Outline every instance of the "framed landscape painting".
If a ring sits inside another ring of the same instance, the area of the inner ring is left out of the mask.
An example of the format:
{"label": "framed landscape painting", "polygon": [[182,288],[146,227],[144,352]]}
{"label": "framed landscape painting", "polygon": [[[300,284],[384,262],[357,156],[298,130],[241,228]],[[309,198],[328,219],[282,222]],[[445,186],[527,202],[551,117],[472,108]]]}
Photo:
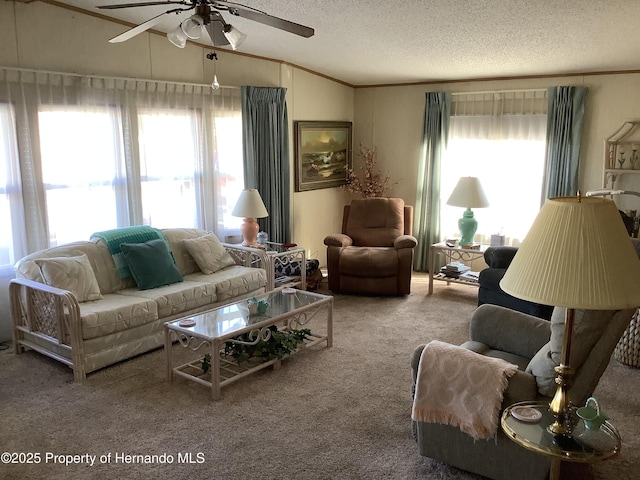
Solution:
{"label": "framed landscape painting", "polygon": [[298,192],[339,186],[347,184],[348,171],[352,166],[352,122],[345,122],[295,121],[294,125],[295,133],[295,160],[296,180],[295,191]]}

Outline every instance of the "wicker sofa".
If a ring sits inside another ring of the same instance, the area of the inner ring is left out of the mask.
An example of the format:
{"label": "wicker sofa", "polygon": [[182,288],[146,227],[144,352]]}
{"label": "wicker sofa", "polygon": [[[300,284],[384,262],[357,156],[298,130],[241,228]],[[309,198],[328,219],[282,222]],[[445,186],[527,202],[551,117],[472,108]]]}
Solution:
{"label": "wicker sofa", "polygon": [[[172,268],[176,268],[182,278],[174,283],[156,288],[139,289],[138,276],[123,278],[116,266],[117,259],[103,238],[71,243],[36,252],[20,260],[15,267],[16,277],[10,285],[13,344],[17,354],[29,348],[67,364],[73,369],[75,380],[84,380],[88,373],[162,346],[164,341],[163,324],[168,321],[230,303],[265,291],[268,287],[266,272],[262,267],[267,264],[262,250],[220,243],[214,238],[225,261],[223,267],[213,273],[207,268],[203,272],[189,250],[194,243],[206,237],[208,232],[197,229],[176,229],[158,230],[173,257]],[[70,260],[79,259],[89,264],[95,278],[93,290],[81,284],[79,288],[84,288],[82,295],[66,289],[57,288],[42,266],[61,259],[68,264]]]}

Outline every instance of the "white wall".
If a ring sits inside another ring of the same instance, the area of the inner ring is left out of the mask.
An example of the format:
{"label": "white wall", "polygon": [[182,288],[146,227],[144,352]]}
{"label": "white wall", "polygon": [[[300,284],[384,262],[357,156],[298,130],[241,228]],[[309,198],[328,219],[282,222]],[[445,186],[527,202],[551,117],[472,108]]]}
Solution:
{"label": "white wall", "polygon": [[[380,168],[390,172],[393,180],[398,182],[391,193],[405,199],[406,203],[415,204],[417,168],[425,98],[425,92],[434,91],[465,92],[542,88],[560,85],[586,86],[589,90],[586,97],[585,114],[579,177],[579,187],[582,192],[602,186],[604,162],[604,139],[610,135],[628,118],[640,118],[640,74],[593,75],[495,81],[483,81],[388,87],[356,88],[355,97],[355,108],[356,140],[377,149]],[[640,198],[626,196],[618,198],[621,208],[634,208],[640,210]],[[624,187],[640,191],[640,175],[635,175],[625,180]]]}
{"label": "white wall", "polygon": [[[205,45],[187,44],[186,48],[179,49],[170,44],[164,36],[146,32],[120,44],[109,44],[108,39],[124,31],[127,27],[85,14],[38,2],[28,4],[0,1],[0,65],[4,66],[86,74],[199,83],[210,83],[213,78],[213,62],[205,58],[210,49]],[[340,230],[340,222],[337,212],[341,212],[345,199],[344,192],[336,188],[294,194],[293,120],[353,121],[354,89],[348,86],[277,61],[219,51],[216,72],[222,86],[281,86],[286,88],[290,128],[292,217],[293,241],[304,247],[311,256],[319,258],[324,266],[326,259],[323,237],[328,233]],[[0,339],[10,338],[8,312],[0,311]]]}
{"label": "white wall", "polygon": [[[343,205],[348,202],[348,193],[339,188],[329,188],[295,193],[293,199],[294,212],[292,229],[294,241],[307,249],[308,255],[312,258],[319,258],[321,266],[326,264],[326,248],[322,242],[327,233],[340,233]],[[334,82],[330,82],[318,76],[299,69],[293,69],[292,84],[292,102],[288,104],[290,120],[299,121],[353,121],[354,93],[353,89]],[[290,156],[295,164],[295,152]],[[292,142],[295,132],[291,131]],[[292,175],[295,171],[295,165],[292,169]]]}

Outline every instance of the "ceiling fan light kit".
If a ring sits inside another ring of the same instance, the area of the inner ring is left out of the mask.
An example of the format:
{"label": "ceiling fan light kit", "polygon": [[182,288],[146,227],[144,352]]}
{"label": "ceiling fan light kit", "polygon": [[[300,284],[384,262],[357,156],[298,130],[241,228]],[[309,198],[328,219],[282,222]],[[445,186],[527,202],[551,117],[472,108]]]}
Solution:
{"label": "ceiling fan light kit", "polygon": [[198,15],[193,15],[187,19],[180,24],[182,30],[187,37],[191,39],[199,39],[202,34],[202,26],[204,23],[203,19]]}
{"label": "ceiling fan light kit", "polygon": [[[175,29],[166,35],[172,43],[180,48],[185,48],[186,38],[197,39],[202,35],[202,27],[204,26],[208,33],[214,46],[230,45],[235,51],[244,40],[246,36],[224,20],[220,12],[225,11],[232,15],[247,19],[301,36],[307,38],[314,36],[314,29],[277,17],[272,16],[254,8],[223,0],[161,0],[147,2],[97,6],[98,9],[115,9],[152,6],[180,5],[185,8],[173,8],[142,23],[109,40],[112,43],[119,43],[127,40],[151,28],[162,21],[164,15],[173,13],[178,14],[194,9],[196,13],[184,21]],[[217,28],[211,28],[213,24]]]}
{"label": "ceiling fan light kit", "polygon": [[166,34],[168,39],[173,45],[179,48],[184,48],[186,44],[187,39],[197,39],[201,37],[202,33],[203,19],[197,15],[193,15],[181,23],[177,28]]}
{"label": "ceiling fan light kit", "polygon": [[[223,0],[161,0],[144,2],[98,6],[97,9],[116,9],[148,6],[179,5],[185,7],[173,8],[142,23],[109,40],[110,43],[119,43],[127,40],[151,28],[161,22],[165,15],[174,13],[179,15],[190,10],[195,10],[195,14],[183,21],[166,35],[169,41],[178,48],[184,48],[188,39],[196,40],[202,36],[203,30],[207,32],[213,46],[229,45],[234,51],[243,43],[247,36],[232,25],[226,22],[220,11],[225,11],[232,15],[244,18],[307,38],[314,35],[314,29],[281,18],[272,16],[254,8]],[[211,87],[216,91],[220,87],[215,70],[214,63],[214,77]],[[213,52],[206,56],[212,60],[217,60],[217,55]]]}
{"label": "ceiling fan light kit", "polygon": [[179,48],[183,48],[186,46],[187,36],[183,31],[180,24],[177,28],[168,33],[167,32],[167,37],[170,42],[174,45]]}
{"label": "ceiling fan light kit", "polygon": [[244,41],[246,39],[247,35],[241,32],[230,24],[226,24],[223,29],[223,32],[230,45],[233,50],[236,50]]}

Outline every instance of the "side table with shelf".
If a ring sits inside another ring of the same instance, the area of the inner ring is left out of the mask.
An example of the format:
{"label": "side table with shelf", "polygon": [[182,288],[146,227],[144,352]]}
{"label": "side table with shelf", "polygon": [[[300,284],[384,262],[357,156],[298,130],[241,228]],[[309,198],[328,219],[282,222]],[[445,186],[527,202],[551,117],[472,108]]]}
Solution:
{"label": "side table with shelf", "polygon": [[[299,247],[289,247],[284,244],[272,242],[265,242],[264,248],[242,247],[243,256],[239,259],[239,254],[233,250],[239,246],[235,244],[222,243],[226,247],[230,247],[230,253],[240,265],[258,267],[266,269],[267,279],[266,290],[270,291],[280,287],[296,287],[302,290],[306,290],[306,251]],[[293,272],[293,274],[285,272]]]}
{"label": "side table with shelf", "polygon": [[307,290],[307,255],[305,249],[298,247],[286,248],[282,243],[266,242],[267,249],[266,253],[268,258],[267,275],[269,278],[273,278],[274,284],[273,288],[284,287],[297,287],[302,290]]}
{"label": "side table with shelf", "polygon": [[473,249],[447,245],[445,241],[430,245],[429,286],[428,294],[433,294],[433,284],[434,280],[447,282],[447,284],[453,283],[478,286],[478,282],[476,281],[446,276],[443,274],[435,271],[436,259],[437,253],[441,253],[445,255],[446,261],[448,263],[453,261],[470,262],[484,257],[484,253],[488,245],[481,245]]}
{"label": "side table with shelf", "polygon": [[[620,435],[612,424],[606,421],[599,430],[587,430],[582,421],[578,422],[571,437],[564,437],[564,442],[554,442],[554,435],[547,430],[548,426],[553,423],[554,419],[547,402],[520,402],[507,407],[504,411],[501,418],[501,427],[507,437],[521,446],[549,457],[551,461],[550,480],[560,480],[560,467],[562,461],[588,463],[599,461],[613,456],[619,452],[621,444]],[[512,416],[511,412],[517,407],[528,407],[539,411],[542,415],[540,420],[533,422],[526,422],[518,420]]]}
{"label": "side table with shelf", "polygon": [[295,286],[302,290],[306,290],[306,252],[303,248],[297,247],[286,248],[283,244],[272,242],[265,242],[266,249],[267,263],[265,267],[269,281],[273,282],[270,286],[268,283],[268,290],[272,290],[279,287],[291,287]]}

